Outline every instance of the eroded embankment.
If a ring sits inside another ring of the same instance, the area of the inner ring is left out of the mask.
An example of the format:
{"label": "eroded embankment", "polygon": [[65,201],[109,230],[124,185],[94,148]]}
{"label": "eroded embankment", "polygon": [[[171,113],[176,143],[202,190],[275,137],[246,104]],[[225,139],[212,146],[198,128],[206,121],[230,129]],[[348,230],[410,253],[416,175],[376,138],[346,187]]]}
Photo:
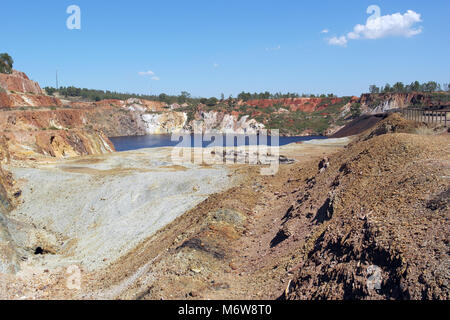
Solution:
{"label": "eroded embankment", "polygon": [[15,182],[11,173],[2,167],[10,162],[10,155],[6,144],[6,140],[4,137],[0,137],[0,273],[11,273],[18,270],[18,256],[17,249],[12,240],[11,235],[7,227],[5,215],[9,213],[14,208],[17,203],[17,199],[21,196],[21,191],[15,186]]}

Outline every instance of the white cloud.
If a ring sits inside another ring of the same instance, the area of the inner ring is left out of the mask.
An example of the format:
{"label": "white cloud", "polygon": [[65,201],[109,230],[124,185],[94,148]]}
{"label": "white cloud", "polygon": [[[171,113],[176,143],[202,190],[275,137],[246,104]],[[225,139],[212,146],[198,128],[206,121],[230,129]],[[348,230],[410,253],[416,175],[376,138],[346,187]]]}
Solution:
{"label": "white cloud", "polygon": [[161,79],[157,76],[155,74],[153,71],[149,70],[150,71],[141,72],[139,72],[137,73],[141,76],[150,76],[151,78],[151,80],[158,81]]}
{"label": "white cloud", "polygon": [[323,34],[325,34],[329,33],[329,30],[327,29],[325,29],[320,32]]}
{"label": "white cloud", "polygon": [[390,36],[411,37],[421,33],[422,31],[422,26],[415,29],[412,27],[417,23],[422,22],[421,15],[409,9],[405,14],[396,13],[391,15],[387,15],[368,19],[366,24],[364,25],[359,24],[355,26],[353,32],[348,33],[348,39],[377,39]]}
{"label": "white cloud", "polygon": [[150,71],[140,72],[138,73],[139,75],[144,76],[153,76],[155,73],[153,71],[149,70]]}
{"label": "white cloud", "polygon": [[335,37],[328,39],[328,43],[331,45],[343,46],[344,47],[346,46],[348,41],[346,37],[344,36],[340,36],[342,37]]}
{"label": "white cloud", "polygon": [[405,14],[396,13],[391,15],[372,15],[367,21],[365,25],[358,24],[354,27],[352,32],[350,32],[346,35],[339,37],[334,37],[328,41],[330,45],[336,45],[345,46],[349,40],[368,39],[373,40],[388,37],[412,37],[421,33],[423,29],[421,26],[415,28],[415,24],[422,22],[421,15],[409,9]]}
{"label": "white cloud", "polygon": [[268,48],[266,48],[266,51],[277,51],[281,49],[281,45],[277,45],[276,47]]}
{"label": "white cloud", "polygon": [[213,66],[214,68],[218,68],[219,66],[219,64],[218,63],[214,63]]}

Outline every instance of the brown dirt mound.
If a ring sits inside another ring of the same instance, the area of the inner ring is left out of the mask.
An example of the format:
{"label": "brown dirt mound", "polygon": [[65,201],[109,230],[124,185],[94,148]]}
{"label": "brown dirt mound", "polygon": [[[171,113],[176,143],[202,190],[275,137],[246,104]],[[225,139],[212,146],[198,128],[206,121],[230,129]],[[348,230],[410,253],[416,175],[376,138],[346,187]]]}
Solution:
{"label": "brown dirt mound", "polygon": [[404,119],[400,114],[395,113],[387,117],[383,120],[379,122],[376,126],[367,130],[360,135],[358,141],[365,141],[370,139],[374,137],[390,133],[414,133],[419,126],[420,128],[420,124],[416,122]]}
{"label": "brown dirt mound", "polygon": [[449,135],[423,136],[401,133],[385,134],[389,132],[408,131],[412,129],[411,123],[395,115],[380,122],[375,128],[364,133],[358,142],[352,144],[343,152],[331,158],[327,166],[305,181],[305,188],[297,194],[297,203],[287,212],[284,229],[288,229],[293,235],[307,217],[312,232],[302,248],[305,258],[297,268],[295,279],[288,287],[286,298],[291,299],[449,299],[448,281],[450,277],[448,218],[450,184],[448,180],[450,155]]}
{"label": "brown dirt mound", "polygon": [[351,122],[331,137],[332,138],[340,138],[362,134],[363,139],[369,139],[374,136],[389,133],[401,132],[406,133],[412,133],[420,124],[404,119],[398,114],[394,114],[390,115],[386,114],[378,114],[376,115],[364,115],[359,117]]}
{"label": "brown dirt mound", "polygon": [[380,114],[376,115],[363,115],[352,121],[343,128],[329,138],[339,138],[353,136],[361,133],[374,127],[381,121],[388,116],[385,114]]}

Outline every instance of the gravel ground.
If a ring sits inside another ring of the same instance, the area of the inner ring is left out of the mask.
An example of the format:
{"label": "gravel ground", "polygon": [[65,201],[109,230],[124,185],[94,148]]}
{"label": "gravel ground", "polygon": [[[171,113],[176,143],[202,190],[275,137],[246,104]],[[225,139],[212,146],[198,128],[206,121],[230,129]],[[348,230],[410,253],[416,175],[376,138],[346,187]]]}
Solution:
{"label": "gravel ground", "polygon": [[8,215],[9,220],[8,225],[13,238],[20,247],[29,249],[23,253],[27,259],[36,259],[34,252],[39,246],[45,253],[37,257],[37,262],[47,266],[80,263],[88,270],[93,270],[108,264],[127,252],[140,242],[190,209],[213,193],[223,190],[232,184],[225,167],[218,168],[197,166],[172,166],[169,160],[170,149],[161,149],[143,150],[98,157],[89,157],[50,164],[44,164],[33,167],[17,168],[10,168],[16,180],[22,184],[22,204]]}

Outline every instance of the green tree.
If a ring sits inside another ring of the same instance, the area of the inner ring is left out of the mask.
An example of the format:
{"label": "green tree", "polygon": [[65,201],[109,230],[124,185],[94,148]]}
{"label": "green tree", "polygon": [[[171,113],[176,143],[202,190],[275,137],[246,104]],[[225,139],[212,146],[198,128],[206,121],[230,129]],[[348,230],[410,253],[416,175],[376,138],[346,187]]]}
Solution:
{"label": "green tree", "polygon": [[353,105],[352,103],[351,109],[351,113],[353,118],[356,118],[360,116],[362,112],[361,111],[361,104],[359,103],[354,103]]}
{"label": "green tree", "polygon": [[409,85],[410,91],[415,92],[416,92],[420,91],[421,87],[420,83],[418,81],[414,81],[416,82],[411,83],[410,87]]}
{"label": "green tree", "polygon": [[168,102],[168,98],[167,94],[161,93],[158,98],[160,100],[158,101],[164,102]]}
{"label": "green tree", "polygon": [[251,99],[251,95],[250,93],[242,92],[238,95],[238,100],[240,100],[247,101]]}
{"label": "green tree", "polygon": [[380,88],[375,85],[371,85],[369,88],[370,93],[372,94],[376,94],[380,93]]}
{"label": "green tree", "polygon": [[182,91],[180,96],[177,97],[177,101],[182,104],[188,101],[191,97],[190,93],[186,92],[187,91]]}
{"label": "green tree", "polygon": [[436,82],[432,81],[430,81],[423,85],[424,86],[424,90],[422,91],[429,92],[433,92],[437,91],[438,87],[438,84]]}
{"label": "green tree", "polygon": [[405,87],[403,83],[402,82],[398,82],[394,84],[392,88],[393,90],[393,92],[400,93],[406,92],[405,91]]}
{"label": "green tree", "polygon": [[208,106],[213,106],[217,105],[218,101],[218,99],[214,97],[210,97],[212,98],[207,99],[206,104]]}
{"label": "green tree", "polygon": [[3,54],[0,54],[0,73],[11,74],[12,72],[13,64],[14,62],[12,58],[9,54],[5,53],[1,53]]}
{"label": "green tree", "polygon": [[388,93],[392,92],[392,89],[389,83],[387,83],[383,89],[382,92],[384,93]]}
{"label": "green tree", "polygon": [[52,87],[45,87],[44,89],[47,94],[51,96],[53,96],[56,91],[56,89]]}

